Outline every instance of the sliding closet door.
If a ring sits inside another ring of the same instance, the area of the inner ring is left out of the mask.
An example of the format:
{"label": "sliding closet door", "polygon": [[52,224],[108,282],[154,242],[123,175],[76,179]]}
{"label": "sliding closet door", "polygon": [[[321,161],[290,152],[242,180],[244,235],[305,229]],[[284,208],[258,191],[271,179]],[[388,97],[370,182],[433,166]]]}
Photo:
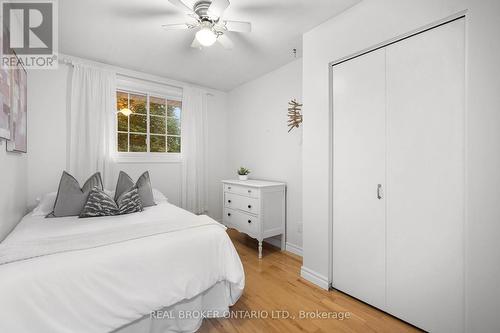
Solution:
{"label": "sliding closet door", "polygon": [[387,310],[392,314],[428,331],[435,332],[463,332],[464,296],[464,139],[464,89],[465,68],[464,20],[460,19],[392,45],[386,48],[387,70],[387,164]]}
{"label": "sliding closet door", "polygon": [[351,60],[333,67],[333,163],[334,181],[333,206],[333,287],[378,307],[383,307],[385,300],[385,200],[377,198],[377,184],[385,184],[385,50],[380,50],[361,57]]}

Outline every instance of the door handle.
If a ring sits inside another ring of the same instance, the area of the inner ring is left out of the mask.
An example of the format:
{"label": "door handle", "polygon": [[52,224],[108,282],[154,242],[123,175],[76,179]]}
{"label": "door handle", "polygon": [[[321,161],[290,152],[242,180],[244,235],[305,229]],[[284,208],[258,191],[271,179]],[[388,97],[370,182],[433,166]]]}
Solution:
{"label": "door handle", "polygon": [[381,184],[377,184],[377,199],[381,200],[383,195],[382,186]]}

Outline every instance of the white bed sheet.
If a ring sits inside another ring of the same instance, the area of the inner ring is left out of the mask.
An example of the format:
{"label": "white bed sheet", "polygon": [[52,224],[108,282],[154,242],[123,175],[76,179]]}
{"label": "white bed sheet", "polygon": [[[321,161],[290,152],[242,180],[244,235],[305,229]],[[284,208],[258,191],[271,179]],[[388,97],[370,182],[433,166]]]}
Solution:
{"label": "white bed sheet", "polygon": [[216,314],[229,315],[229,309],[225,296],[227,292],[227,282],[219,282],[208,290],[189,300],[185,300],[155,312],[156,318],[150,316],[146,316],[115,331],[112,333],[186,333],[197,332],[200,327],[205,316],[211,318]]}
{"label": "white bed sheet", "polygon": [[[226,303],[230,306],[237,301],[244,288],[244,274],[241,261],[223,227],[215,223],[194,228],[190,228],[88,249],[59,253],[11,263],[0,266],[0,332],[109,332],[140,318],[155,310],[168,307],[196,296],[222,281],[227,281]],[[119,223],[125,226],[161,219],[168,223],[176,223],[180,220],[189,221],[197,216],[168,203],[164,203],[147,208],[144,212],[123,216],[83,219],[73,217],[48,219],[27,215],[3,243],[11,246],[19,242],[95,231],[100,228],[108,228]]]}

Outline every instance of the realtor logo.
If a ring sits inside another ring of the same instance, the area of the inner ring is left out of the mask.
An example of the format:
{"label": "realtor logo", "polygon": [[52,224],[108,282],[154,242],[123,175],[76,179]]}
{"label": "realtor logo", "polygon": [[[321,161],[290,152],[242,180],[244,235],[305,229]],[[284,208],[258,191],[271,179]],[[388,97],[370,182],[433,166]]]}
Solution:
{"label": "realtor logo", "polygon": [[29,1],[1,0],[2,36],[2,56],[1,63],[2,67],[17,68],[22,66],[26,68],[57,68],[57,4],[55,0],[33,0]]}

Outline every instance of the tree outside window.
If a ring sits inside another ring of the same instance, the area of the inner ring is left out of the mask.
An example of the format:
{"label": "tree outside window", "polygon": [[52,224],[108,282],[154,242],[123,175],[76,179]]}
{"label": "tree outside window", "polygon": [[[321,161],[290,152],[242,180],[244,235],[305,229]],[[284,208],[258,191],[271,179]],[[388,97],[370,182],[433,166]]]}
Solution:
{"label": "tree outside window", "polygon": [[[181,125],[182,103],[180,100],[166,98],[153,95],[136,93],[128,91],[117,91],[117,152],[131,152],[172,153],[181,153]],[[128,109],[133,113],[126,115],[120,110]]]}

